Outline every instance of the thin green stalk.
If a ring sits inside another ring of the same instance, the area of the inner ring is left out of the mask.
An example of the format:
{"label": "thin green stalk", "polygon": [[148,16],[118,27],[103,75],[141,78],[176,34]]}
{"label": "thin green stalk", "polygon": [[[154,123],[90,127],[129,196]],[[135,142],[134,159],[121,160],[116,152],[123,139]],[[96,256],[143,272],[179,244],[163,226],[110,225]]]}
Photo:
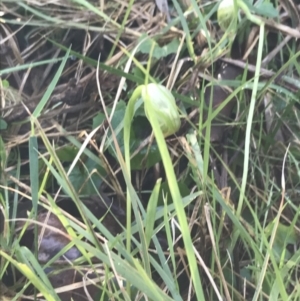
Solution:
{"label": "thin green stalk", "polygon": [[[143,86],[142,84],[141,86],[137,87],[134,92],[129,101],[127,107],[125,114],[124,121],[124,137],[125,157],[125,161],[128,174],[128,175],[131,180],[131,175],[130,152],[130,137],[131,125],[134,113],[134,107],[136,102],[139,98],[140,97]],[[126,213],[126,228],[127,232],[126,237],[126,248],[129,253],[131,249],[131,205],[132,207],[129,188],[127,186],[127,190]]]}
{"label": "thin green stalk", "polygon": [[[255,16],[251,14],[250,10],[248,8],[243,1],[238,0],[237,3],[238,7],[242,9],[249,20],[258,25],[260,29],[258,46],[256,67],[250,104],[247,121],[245,140],[244,162],[243,165],[243,173],[238,204],[236,212],[236,216],[239,221],[240,219],[242,210],[245,198],[245,193],[248,174],[249,166],[250,145],[251,133],[253,119],[256,101],[259,82],[259,78],[262,60],[262,54],[264,42],[264,23]],[[238,231],[237,234],[233,240],[233,244],[234,246],[240,234],[240,230],[236,229]]]}
{"label": "thin green stalk", "polygon": [[159,124],[155,116],[151,101],[148,94],[145,100],[150,109],[149,116],[149,120],[151,124],[161,155],[170,189],[171,194],[177,214],[182,233],[183,238],[185,246],[191,274],[192,280],[194,284],[194,287],[198,301],[205,301],[204,293],[202,288],[200,276],[198,267],[195,255],[192,241],[189,228],[182,201],[182,199],[177,182],[172,163],[168,150],[166,142]]}
{"label": "thin green stalk", "polygon": [[122,22],[121,27],[120,27],[116,37],[115,41],[109,54],[108,59],[111,58],[115,51],[117,45],[122,34],[125,30],[125,26],[131,11],[134,1],[135,0],[130,0],[128,4],[128,6],[123,19]]}
{"label": "thin green stalk", "polygon": [[251,135],[251,131],[254,113],[257,94],[258,88],[259,77],[260,73],[262,58],[262,53],[264,42],[264,23],[260,23],[260,35],[258,47],[256,68],[254,80],[252,93],[247,121],[246,133],[245,142],[245,150],[244,157],[243,172],[242,181],[239,199],[236,214],[238,218],[240,217],[243,205],[243,201],[244,199],[247,180],[248,171],[249,167],[250,143]]}

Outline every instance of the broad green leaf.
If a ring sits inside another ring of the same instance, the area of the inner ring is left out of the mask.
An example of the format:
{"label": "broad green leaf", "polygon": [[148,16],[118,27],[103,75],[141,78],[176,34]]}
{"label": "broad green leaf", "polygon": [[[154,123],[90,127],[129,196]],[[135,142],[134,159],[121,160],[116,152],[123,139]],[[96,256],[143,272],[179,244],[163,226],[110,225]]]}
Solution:
{"label": "broad green leaf", "polygon": [[7,123],[5,121],[5,119],[4,121],[1,117],[0,120],[0,130],[6,130],[7,128]]}
{"label": "broad green leaf", "polygon": [[64,145],[63,147],[56,150],[56,153],[60,161],[64,163],[65,162],[72,162],[76,156],[78,152],[78,148],[75,147],[71,145]]}
{"label": "broad green leaf", "polygon": [[279,16],[279,13],[277,9],[275,8],[273,4],[266,0],[264,1],[258,1],[258,4],[255,6],[251,4],[249,0],[242,0],[247,6],[251,11],[261,16],[267,17],[274,18]]}
{"label": "broad green leaf", "polygon": [[[145,115],[143,106],[135,106],[136,114],[131,129],[130,150],[132,155],[136,150],[144,141],[151,133],[151,128],[149,123]],[[161,160],[160,154],[156,143],[152,142],[150,145],[148,144],[139,151],[131,160],[132,170],[140,170],[143,168],[147,168],[151,167],[157,163]],[[124,155],[124,152],[123,125],[123,120],[125,112],[126,107],[125,102],[121,101],[117,105],[111,123],[116,135],[120,149]],[[93,127],[99,126],[105,119],[104,113],[99,113],[93,120]],[[117,158],[113,143],[108,144],[108,150],[111,155],[117,159]],[[110,110],[107,111],[110,113]]]}
{"label": "broad green leaf", "polygon": [[[288,244],[291,244],[296,245],[298,241],[296,231],[293,227],[284,225],[285,224],[279,223],[277,229],[275,239],[272,248],[274,252],[275,258],[279,260],[283,253],[284,257],[287,261],[292,256],[291,252],[289,252],[287,248],[286,248]],[[266,227],[265,231],[267,236],[271,235],[274,226],[274,222],[272,222]]]}
{"label": "broad green leaf", "polygon": [[[140,52],[145,54],[149,54],[150,50],[154,42],[155,46],[153,53],[152,54],[153,58],[159,59],[167,56],[171,54],[177,53],[179,45],[179,40],[175,39],[174,39],[169,43],[161,47],[154,40],[150,38],[149,38],[144,42],[142,43],[139,49]],[[140,38],[141,40],[145,38],[145,35]]]}
{"label": "broad green leaf", "polygon": [[76,191],[80,192],[80,195],[87,195],[96,194],[98,189],[102,182],[101,176],[105,178],[105,171],[102,166],[98,165],[96,162],[89,158],[81,164],[79,160],[77,164],[74,168],[69,176],[70,181]]}
{"label": "broad green leaf", "polygon": [[5,80],[1,80],[3,88],[7,88],[11,85],[9,85],[9,81]]}

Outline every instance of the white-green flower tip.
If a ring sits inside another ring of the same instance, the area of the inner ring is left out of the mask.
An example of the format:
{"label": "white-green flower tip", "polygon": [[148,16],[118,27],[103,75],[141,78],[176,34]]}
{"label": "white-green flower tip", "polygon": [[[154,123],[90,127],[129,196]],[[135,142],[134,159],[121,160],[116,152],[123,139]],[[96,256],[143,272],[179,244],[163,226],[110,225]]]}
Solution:
{"label": "white-green flower tip", "polygon": [[219,25],[222,30],[226,31],[230,25],[231,22],[237,17],[235,12],[234,5],[234,0],[222,0],[219,5],[217,13],[217,17]]}
{"label": "white-green flower tip", "polygon": [[[170,91],[165,87],[159,84],[151,83],[144,86],[141,93],[144,101],[144,106],[146,115],[149,120],[149,112],[150,114],[149,105],[151,105],[152,109],[156,116],[155,116],[158,121],[162,131],[165,137],[169,136],[177,132],[180,127],[181,123],[180,118],[175,99]],[[149,104],[148,101],[151,103]]]}

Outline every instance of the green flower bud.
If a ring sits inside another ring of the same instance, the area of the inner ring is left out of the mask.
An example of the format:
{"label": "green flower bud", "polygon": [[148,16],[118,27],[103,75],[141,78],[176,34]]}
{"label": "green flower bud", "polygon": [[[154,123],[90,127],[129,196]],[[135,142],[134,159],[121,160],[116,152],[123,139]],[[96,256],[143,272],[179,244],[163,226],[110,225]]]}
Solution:
{"label": "green flower bud", "polygon": [[217,15],[218,22],[221,29],[225,31],[227,30],[233,20],[237,20],[236,19],[234,4],[234,0],[222,0],[218,8]]}
{"label": "green flower bud", "polygon": [[163,133],[165,137],[169,136],[177,132],[180,127],[181,123],[180,118],[175,99],[170,91],[165,87],[161,85],[153,83],[144,86],[142,89],[141,95],[144,102],[145,113],[148,119],[150,111],[149,107],[151,104],[152,109],[155,114],[160,126]]}

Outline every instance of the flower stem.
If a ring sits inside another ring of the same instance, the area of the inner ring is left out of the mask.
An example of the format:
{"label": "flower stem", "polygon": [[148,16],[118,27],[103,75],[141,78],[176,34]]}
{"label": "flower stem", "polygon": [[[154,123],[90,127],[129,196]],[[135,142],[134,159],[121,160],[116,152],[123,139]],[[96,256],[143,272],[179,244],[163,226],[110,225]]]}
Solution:
{"label": "flower stem", "polygon": [[[145,85],[139,85],[134,91],[129,101],[125,112],[124,121],[124,139],[125,159],[126,167],[129,178],[131,181],[131,174],[130,153],[130,138],[131,126],[134,114],[134,110],[135,104],[141,95],[141,92],[144,86]],[[127,186],[126,197],[126,228],[127,232],[126,237],[126,248],[129,253],[131,252],[131,210],[132,204],[130,194],[128,187]]]}

